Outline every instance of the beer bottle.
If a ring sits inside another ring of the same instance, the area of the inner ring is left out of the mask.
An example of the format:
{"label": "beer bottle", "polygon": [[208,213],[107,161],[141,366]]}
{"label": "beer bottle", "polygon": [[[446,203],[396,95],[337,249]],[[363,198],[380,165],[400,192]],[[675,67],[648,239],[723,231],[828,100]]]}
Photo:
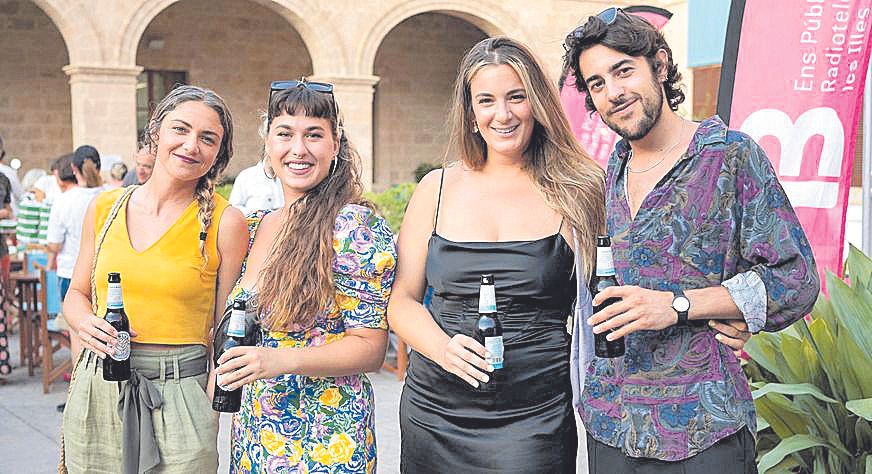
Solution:
{"label": "beer bottle", "polygon": [[[246,333],[246,302],[243,298],[238,298],[233,301],[230,319],[226,331],[226,339],[219,353],[214,354],[215,360],[217,366],[217,361],[223,353],[234,347],[244,345]],[[215,411],[232,413],[239,411],[241,405],[242,387],[236,389],[231,391],[222,386],[221,379],[222,375],[216,375],[216,382],[214,392],[212,407]]]}
{"label": "beer bottle", "polygon": [[480,283],[479,316],[475,326],[474,337],[477,341],[484,345],[490,355],[485,361],[495,369],[489,375],[489,381],[485,383],[480,382],[479,391],[486,392],[496,392],[499,386],[498,379],[501,374],[504,360],[503,333],[502,327],[497,315],[495,296],[494,278],[492,274],[481,275]]}
{"label": "beer bottle", "polygon": [[114,348],[115,352],[103,359],[103,378],[107,381],[124,381],[130,379],[130,353],[131,347],[129,321],[123,307],[120,272],[109,272],[108,277],[107,304],[105,319],[117,332],[117,342]]}
{"label": "beer bottle", "polygon": [[[592,298],[608,287],[619,286],[616,279],[610,240],[609,236],[597,236],[596,271],[590,282],[590,292]],[[610,330],[594,335],[594,342],[595,356],[603,358],[611,358],[623,356],[625,352],[625,342],[623,337],[613,341],[607,341],[606,336],[614,330]],[[596,313],[613,304],[620,301],[620,298],[610,298],[598,305],[593,307],[593,312]]]}

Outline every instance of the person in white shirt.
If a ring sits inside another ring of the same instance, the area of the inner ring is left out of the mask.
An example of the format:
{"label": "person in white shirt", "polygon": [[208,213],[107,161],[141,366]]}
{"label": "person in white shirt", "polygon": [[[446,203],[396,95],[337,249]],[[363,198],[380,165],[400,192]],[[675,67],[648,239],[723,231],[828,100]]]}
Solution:
{"label": "person in white shirt", "polygon": [[57,196],[52,206],[48,226],[49,269],[55,269],[58,276],[62,301],[67,292],[79,251],[84,218],[89,204],[104,188],[100,174],[100,159],[96,149],[88,145],[77,148],[72,158],[72,171],[76,178],[78,185]]}
{"label": "person in white shirt", "polygon": [[8,179],[10,181],[12,194],[11,197],[11,206],[14,214],[17,214],[18,209],[17,205],[18,201],[23,197],[24,191],[17,175],[17,172],[7,165],[3,163],[6,154],[4,142],[2,136],[0,136],[0,173],[4,174]]}
{"label": "person in white shirt", "polygon": [[284,198],[279,181],[266,177],[261,161],[254,165],[241,171],[235,179],[229,198],[230,204],[239,209],[246,215],[259,210],[272,210],[284,206]]}

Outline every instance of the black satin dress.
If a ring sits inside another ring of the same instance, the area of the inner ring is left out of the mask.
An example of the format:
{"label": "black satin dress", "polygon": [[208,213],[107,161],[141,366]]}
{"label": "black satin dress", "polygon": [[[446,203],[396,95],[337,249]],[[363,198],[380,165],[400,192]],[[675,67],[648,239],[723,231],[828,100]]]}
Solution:
{"label": "black satin dress", "polygon": [[502,389],[496,394],[481,393],[417,352],[412,352],[400,404],[401,446],[401,471],[405,473],[572,473],[576,467],[577,438],[569,374],[570,338],[566,331],[566,323],[576,291],[573,269],[573,252],[560,234],[533,241],[501,242],[455,242],[442,238],[434,231],[430,239],[426,264],[426,280],[433,293],[428,308],[438,325],[450,336],[459,333],[471,335],[478,316],[478,298],[480,275],[494,273],[498,308],[504,331],[505,360],[500,379]]}

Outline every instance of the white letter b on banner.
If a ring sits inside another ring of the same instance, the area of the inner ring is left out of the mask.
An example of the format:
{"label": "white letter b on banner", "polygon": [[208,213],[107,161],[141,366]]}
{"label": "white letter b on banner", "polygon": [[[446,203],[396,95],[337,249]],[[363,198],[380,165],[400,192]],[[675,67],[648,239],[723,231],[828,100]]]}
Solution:
{"label": "white letter b on banner", "polygon": [[[805,111],[794,123],[785,112],[775,109],[761,109],[749,115],[740,128],[742,132],[746,133],[758,142],[765,136],[772,136],[779,140],[781,147],[781,154],[778,172],[780,177],[799,177],[802,163],[804,146],[812,136],[821,135],[824,140],[818,168],[818,177],[838,177],[841,172],[844,148],[844,131],[842,123],[834,109],[827,107],[819,107]],[[801,181],[781,181],[793,207],[831,208],[836,205],[839,187],[839,183],[819,180],[811,178]]]}

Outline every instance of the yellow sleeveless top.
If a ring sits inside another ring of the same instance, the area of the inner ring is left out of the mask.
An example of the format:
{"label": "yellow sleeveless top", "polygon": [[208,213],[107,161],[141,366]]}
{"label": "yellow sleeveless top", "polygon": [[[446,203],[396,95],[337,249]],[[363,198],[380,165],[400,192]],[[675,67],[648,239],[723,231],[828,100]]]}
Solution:
{"label": "yellow sleeveless top", "polygon": [[[105,315],[108,272],[120,272],[123,303],[132,328],[137,334],[133,342],[160,344],[208,344],[208,336],[213,324],[215,296],[219,258],[217,248],[217,236],[221,216],[230,203],[216,193],[213,198],[215,206],[205,245],[208,262],[204,269],[199,247],[200,224],[197,218],[198,206],[194,199],[178,219],[156,242],[140,253],[131,246],[127,228],[127,202],[120,208],[107,233],[99,253],[95,272],[98,316]],[[124,193],[124,187],[99,194],[95,203],[95,243],[114,203]]]}

